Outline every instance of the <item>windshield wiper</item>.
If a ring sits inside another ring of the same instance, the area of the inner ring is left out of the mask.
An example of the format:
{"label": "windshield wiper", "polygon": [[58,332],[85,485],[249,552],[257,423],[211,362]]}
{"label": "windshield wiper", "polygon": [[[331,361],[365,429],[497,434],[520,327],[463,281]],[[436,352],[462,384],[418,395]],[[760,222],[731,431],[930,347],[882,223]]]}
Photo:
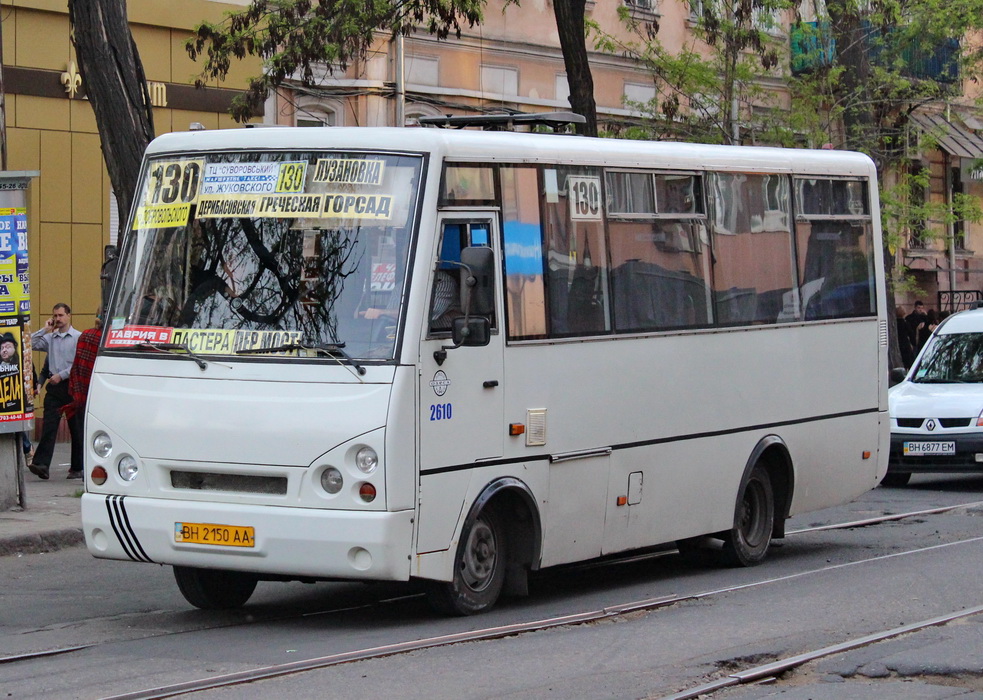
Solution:
{"label": "windshield wiper", "polygon": [[185,344],[178,343],[152,342],[140,342],[130,347],[141,349],[152,349],[160,351],[181,350],[186,354],[175,355],[194,361],[202,371],[208,367],[206,361],[196,354]]}
{"label": "windshield wiper", "polygon": [[253,348],[238,350],[235,354],[260,354],[298,350],[312,351],[329,356],[339,356],[355,368],[359,375],[365,375],[366,369],[344,350],[345,342],[337,343],[312,344],[300,343],[288,343],[267,348]]}
{"label": "windshield wiper", "polygon": [[912,381],[919,383],[946,384],[963,383],[971,383],[967,381],[969,380],[940,378],[919,378]]}

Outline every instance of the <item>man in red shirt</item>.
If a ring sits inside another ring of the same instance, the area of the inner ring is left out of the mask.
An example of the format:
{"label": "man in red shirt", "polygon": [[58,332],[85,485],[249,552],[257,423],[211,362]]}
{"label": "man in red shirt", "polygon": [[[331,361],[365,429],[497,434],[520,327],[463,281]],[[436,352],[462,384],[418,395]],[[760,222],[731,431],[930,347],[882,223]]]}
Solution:
{"label": "man in red shirt", "polygon": [[[102,310],[96,314],[94,327],[82,332],[76,343],[76,351],[69,377],[69,391],[72,401],[61,409],[67,420],[74,421],[78,435],[83,436],[85,408],[90,381],[102,333]],[[83,475],[81,468],[78,472],[69,470],[68,479],[81,479]]]}

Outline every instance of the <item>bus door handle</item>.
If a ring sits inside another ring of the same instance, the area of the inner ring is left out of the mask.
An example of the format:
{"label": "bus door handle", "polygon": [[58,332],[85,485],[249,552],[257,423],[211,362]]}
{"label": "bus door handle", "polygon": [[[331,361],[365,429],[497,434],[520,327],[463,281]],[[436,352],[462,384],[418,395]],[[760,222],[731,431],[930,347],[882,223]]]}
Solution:
{"label": "bus door handle", "polygon": [[483,388],[493,388],[499,386],[499,380],[487,380],[483,382]]}

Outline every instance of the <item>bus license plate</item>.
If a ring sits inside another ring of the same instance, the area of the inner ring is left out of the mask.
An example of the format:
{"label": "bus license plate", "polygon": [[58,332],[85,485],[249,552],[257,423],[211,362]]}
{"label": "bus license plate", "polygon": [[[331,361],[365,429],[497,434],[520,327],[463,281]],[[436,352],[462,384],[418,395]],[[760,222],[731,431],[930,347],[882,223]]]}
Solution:
{"label": "bus license plate", "polygon": [[201,523],[175,522],[174,537],[176,543],[187,543],[241,547],[255,547],[255,534],[254,527]]}
{"label": "bus license plate", "polygon": [[903,455],[908,456],[954,455],[956,454],[956,445],[955,441],[912,441],[903,443]]}

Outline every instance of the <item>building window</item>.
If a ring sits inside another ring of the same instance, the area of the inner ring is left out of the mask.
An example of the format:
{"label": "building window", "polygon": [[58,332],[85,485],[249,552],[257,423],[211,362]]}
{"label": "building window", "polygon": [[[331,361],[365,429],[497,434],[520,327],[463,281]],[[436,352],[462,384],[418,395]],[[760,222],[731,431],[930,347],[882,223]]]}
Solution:
{"label": "building window", "polygon": [[296,104],[295,113],[295,125],[299,127],[307,127],[342,126],[343,105],[340,101],[330,100],[318,100],[301,98]]}
{"label": "building window", "polygon": [[[966,225],[964,220],[960,218],[953,221],[953,231],[955,250],[964,251],[966,247],[965,228]],[[960,167],[954,167],[950,169],[951,175],[951,195],[953,200],[957,200],[959,196],[965,193],[965,189],[963,184],[961,171]]]}
{"label": "building window", "polygon": [[570,89],[566,73],[558,73],[555,77],[555,100],[564,105],[569,106]]}
{"label": "building window", "polygon": [[656,98],[656,87],[652,84],[644,84],[625,82],[624,87],[623,99],[626,107],[633,112],[637,112],[643,110],[653,102]]}
{"label": "building window", "polygon": [[928,229],[927,221],[922,217],[928,198],[927,187],[916,180],[915,176],[923,167],[919,162],[909,161],[908,165],[911,181],[908,185],[909,207],[914,214],[910,217],[908,245],[909,249],[926,249],[931,238],[931,233]]}
{"label": "building window", "polygon": [[407,84],[435,86],[439,85],[439,60],[435,57],[431,57],[407,55],[405,65],[405,76]]}
{"label": "building window", "polygon": [[481,88],[483,92],[503,96],[518,96],[518,68],[482,65],[480,71]]}
{"label": "building window", "polygon": [[[779,12],[775,9],[768,9],[761,7],[752,7],[752,28],[766,32],[772,35],[781,36],[784,30]],[[689,0],[690,14],[690,21],[698,21],[703,17],[705,9],[714,10],[713,0]],[[823,12],[822,16],[826,16],[823,3]]]}
{"label": "building window", "polygon": [[408,103],[405,108],[404,113],[404,126],[409,126],[416,127],[420,126],[419,118],[423,117],[440,117],[445,115],[440,110],[430,105],[419,103]]}

